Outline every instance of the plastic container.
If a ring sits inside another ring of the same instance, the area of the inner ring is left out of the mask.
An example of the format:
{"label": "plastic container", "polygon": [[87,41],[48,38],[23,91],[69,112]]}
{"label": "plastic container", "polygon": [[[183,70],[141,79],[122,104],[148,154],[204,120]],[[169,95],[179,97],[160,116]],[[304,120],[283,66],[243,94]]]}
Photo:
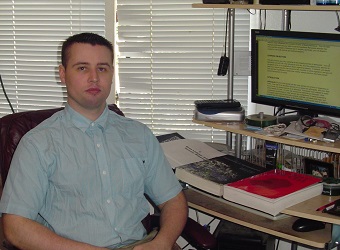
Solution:
{"label": "plastic container", "polygon": [[328,5],[329,4],[329,0],[316,0],[316,5]]}
{"label": "plastic container", "polygon": [[340,0],[316,0],[316,5],[338,5],[340,4]]}

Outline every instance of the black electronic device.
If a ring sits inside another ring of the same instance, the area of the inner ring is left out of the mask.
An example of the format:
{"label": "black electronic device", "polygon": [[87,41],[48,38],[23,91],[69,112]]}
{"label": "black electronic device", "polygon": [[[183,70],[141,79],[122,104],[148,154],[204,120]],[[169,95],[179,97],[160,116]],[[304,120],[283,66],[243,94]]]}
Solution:
{"label": "black electronic device", "polygon": [[275,250],[275,238],[265,233],[242,226],[222,219],[214,231],[214,235],[217,240],[217,246],[216,250],[250,250],[248,249],[255,250]]}
{"label": "black electronic device", "polygon": [[225,56],[221,56],[217,75],[220,76],[225,76],[227,73],[229,65],[229,61],[230,61],[228,57],[224,55]]}
{"label": "black electronic device", "polygon": [[329,142],[335,142],[338,138],[340,134],[340,131],[331,129],[327,129],[329,130],[323,132],[322,135],[323,133],[323,140]]}
{"label": "black electronic device", "polygon": [[206,4],[228,4],[230,3],[229,0],[203,0],[203,3]]}
{"label": "black electronic device", "polygon": [[225,109],[223,110],[230,109],[237,109],[241,107],[241,106],[240,102],[234,99],[220,99],[218,100],[210,99],[208,100],[198,100],[194,101],[194,103],[197,109]]}
{"label": "black electronic device", "polygon": [[323,189],[322,193],[323,195],[334,196],[339,196],[340,194],[340,184],[339,179],[332,178],[328,178],[324,180],[323,181]]}
{"label": "black electronic device", "polygon": [[310,0],[259,0],[260,5],[261,4],[268,5],[288,5],[292,4],[297,5],[310,5]]}
{"label": "black electronic device", "polygon": [[323,229],[325,228],[325,223],[320,221],[313,220],[304,218],[299,218],[293,223],[292,228],[294,230],[300,232],[308,232]]}
{"label": "black electronic device", "polygon": [[[202,0],[203,4],[230,4],[230,1],[228,0]],[[248,3],[249,4],[253,4],[253,0],[249,0]]]}
{"label": "black electronic device", "polygon": [[340,34],[332,33],[322,33],[306,32],[252,29],[251,34],[251,99],[253,103],[268,105],[296,111],[301,115],[307,114],[312,116],[316,116],[320,114],[332,116],[336,117],[340,117],[340,99],[337,94],[340,93],[340,86],[339,82],[340,76],[339,64],[340,46]]}

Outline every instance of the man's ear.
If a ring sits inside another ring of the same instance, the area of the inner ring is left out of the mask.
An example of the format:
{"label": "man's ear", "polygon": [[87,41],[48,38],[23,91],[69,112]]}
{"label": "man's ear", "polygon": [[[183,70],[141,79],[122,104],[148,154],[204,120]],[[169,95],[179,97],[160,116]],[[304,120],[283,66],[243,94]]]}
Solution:
{"label": "man's ear", "polygon": [[65,84],[66,80],[65,82],[65,67],[63,65],[59,65],[59,75],[61,82],[61,83]]}

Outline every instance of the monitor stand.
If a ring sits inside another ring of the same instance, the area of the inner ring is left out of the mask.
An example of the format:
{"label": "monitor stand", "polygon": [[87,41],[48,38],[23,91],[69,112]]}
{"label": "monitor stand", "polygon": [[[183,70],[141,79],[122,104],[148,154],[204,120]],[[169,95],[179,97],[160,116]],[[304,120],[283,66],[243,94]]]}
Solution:
{"label": "monitor stand", "polygon": [[282,123],[286,125],[287,126],[289,126],[291,122],[299,120],[301,116],[297,114],[295,115],[291,115],[277,116],[277,120],[278,124]]}
{"label": "monitor stand", "polygon": [[301,117],[306,116],[312,117],[316,117],[318,116],[317,114],[302,110],[300,111],[296,111],[297,113],[293,115],[287,115],[277,116],[277,122],[280,123],[286,124],[287,126],[293,121],[298,121]]}

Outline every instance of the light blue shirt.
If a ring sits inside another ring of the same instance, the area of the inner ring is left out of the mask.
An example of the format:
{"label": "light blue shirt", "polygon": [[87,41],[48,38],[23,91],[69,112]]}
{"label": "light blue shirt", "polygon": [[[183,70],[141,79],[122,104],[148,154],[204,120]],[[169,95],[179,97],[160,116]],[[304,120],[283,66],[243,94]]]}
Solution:
{"label": "light blue shirt", "polygon": [[59,235],[79,241],[102,247],[115,248],[143,238],[146,232],[140,221],[149,213],[150,207],[143,193],[147,193],[156,204],[160,204],[176,196],[182,189],[175,176],[156,138],[146,126],[136,121],[120,116],[106,108],[102,115],[94,122],[87,119],[76,112],[67,105],[64,110],[57,113],[27,133],[22,139],[14,155],[0,204],[0,212],[19,215],[36,221],[48,227]]}

